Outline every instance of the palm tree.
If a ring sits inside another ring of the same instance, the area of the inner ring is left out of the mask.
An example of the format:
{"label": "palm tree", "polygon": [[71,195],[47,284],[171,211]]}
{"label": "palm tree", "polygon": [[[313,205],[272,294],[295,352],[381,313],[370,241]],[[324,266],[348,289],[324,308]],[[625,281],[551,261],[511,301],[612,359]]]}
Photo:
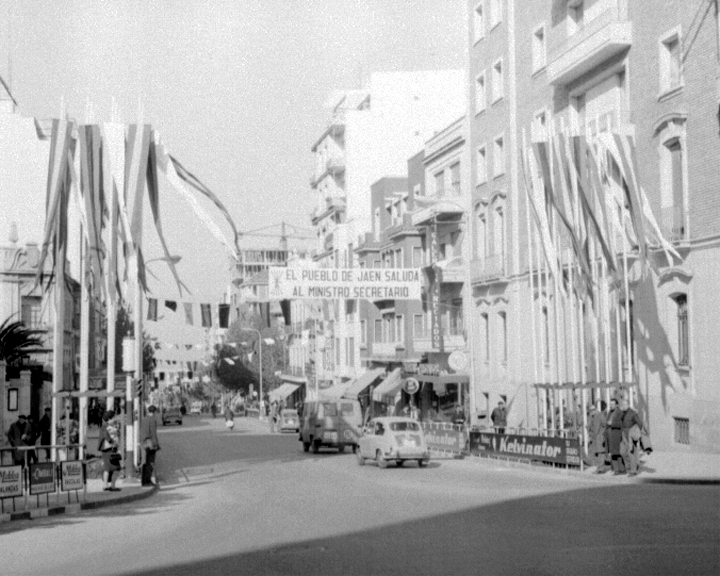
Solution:
{"label": "palm tree", "polygon": [[27,358],[33,353],[42,351],[42,341],[35,331],[26,328],[23,322],[19,321],[11,322],[8,317],[0,326],[0,361],[5,361],[9,366],[19,363],[23,358]]}

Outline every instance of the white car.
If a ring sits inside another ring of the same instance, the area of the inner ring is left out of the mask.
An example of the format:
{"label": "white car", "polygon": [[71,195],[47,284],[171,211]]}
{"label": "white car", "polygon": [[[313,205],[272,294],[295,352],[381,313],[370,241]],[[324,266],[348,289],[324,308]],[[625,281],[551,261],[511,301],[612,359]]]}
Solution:
{"label": "white car", "polygon": [[386,468],[390,461],[394,461],[399,467],[407,460],[416,460],[419,467],[424,467],[430,459],[430,454],[425,442],[423,430],[419,422],[415,419],[404,417],[379,417],[370,420],[363,430],[363,435],[359,438],[356,453],[358,464],[363,465],[367,459],[375,460],[380,468]]}

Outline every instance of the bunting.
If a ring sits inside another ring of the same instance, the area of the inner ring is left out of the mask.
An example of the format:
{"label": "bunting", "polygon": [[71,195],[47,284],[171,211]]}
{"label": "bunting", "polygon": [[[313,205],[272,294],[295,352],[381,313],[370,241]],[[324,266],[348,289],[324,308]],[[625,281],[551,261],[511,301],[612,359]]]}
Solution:
{"label": "bunting", "polygon": [[147,319],[151,321],[157,321],[158,317],[158,304],[157,299],[153,298],[148,298],[148,308]]}
{"label": "bunting", "polygon": [[166,308],[170,309],[171,311],[176,312],[177,308],[177,302],[170,300],[165,300],[164,304]]}
{"label": "bunting", "polygon": [[188,303],[184,303],[185,320],[187,325],[192,325],[194,324],[193,317],[193,308],[192,304]]}
{"label": "bunting", "polygon": [[212,327],[212,323],[211,306],[210,304],[200,304],[201,314],[201,324],[203,328],[208,328]]}
{"label": "bunting", "polygon": [[228,328],[230,305],[228,304],[219,304],[218,310],[219,328]]}

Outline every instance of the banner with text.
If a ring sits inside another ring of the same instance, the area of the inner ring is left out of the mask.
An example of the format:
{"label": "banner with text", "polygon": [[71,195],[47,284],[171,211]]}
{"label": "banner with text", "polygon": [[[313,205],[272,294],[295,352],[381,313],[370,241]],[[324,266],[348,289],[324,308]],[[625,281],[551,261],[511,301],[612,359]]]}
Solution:
{"label": "banner with text", "polygon": [[269,283],[268,290],[269,298],[278,300],[293,299],[350,299],[383,300],[387,299],[398,300],[421,300],[422,276],[419,269],[377,268],[334,268],[270,267],[269,272]]}
{"label": "banner with text", "polygon": [[471,454],[478,455],[497,455],[508,456],[530,460],[564,464],[574,466],[580,466],[580,447],[579,440],[553,437],[516,435],[476,431],[470,431],[469,446]]}

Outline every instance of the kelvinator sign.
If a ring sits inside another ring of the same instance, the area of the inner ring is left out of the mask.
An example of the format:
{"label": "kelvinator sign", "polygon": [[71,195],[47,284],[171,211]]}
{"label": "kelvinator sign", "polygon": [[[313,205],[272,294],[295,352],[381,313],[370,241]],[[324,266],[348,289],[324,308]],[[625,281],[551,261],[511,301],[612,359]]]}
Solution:
{"label": "kelvinator sign", "polygon": [[360,299],[375,300],[390,299],[401,300],[405,299],[414,300],[421,300],[422,275],[419,269],[373,268],[322,268],[290,267],[270,267],[268,294],[271,299]]}
{"label": "kelvinator sign", "polygon": [[479,455],[484,454],[509,456],[523,459],[576,466],[580,466],[580,443],[578,439],[572,439],[536,436],[514,435],[471,431],[469,446],[471,454]]}

